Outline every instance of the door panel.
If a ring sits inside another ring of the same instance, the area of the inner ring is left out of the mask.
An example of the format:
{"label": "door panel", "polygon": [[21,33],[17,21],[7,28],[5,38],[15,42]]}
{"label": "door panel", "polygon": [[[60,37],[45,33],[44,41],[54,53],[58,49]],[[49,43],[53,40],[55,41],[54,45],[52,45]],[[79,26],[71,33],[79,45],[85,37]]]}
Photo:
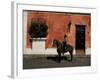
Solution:
{"label": "door panel", "polygon": [[76,25],[76,49],[84,49],[85,51],[85,25]]}

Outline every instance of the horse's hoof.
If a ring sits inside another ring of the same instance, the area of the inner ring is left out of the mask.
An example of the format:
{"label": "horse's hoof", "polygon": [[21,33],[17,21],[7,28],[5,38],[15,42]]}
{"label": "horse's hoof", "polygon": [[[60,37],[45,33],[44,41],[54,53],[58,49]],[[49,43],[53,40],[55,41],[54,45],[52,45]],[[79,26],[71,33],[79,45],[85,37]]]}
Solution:
{"label": "horse's hoof", "polygon": [[61,61],[58,61],[58,63],[61,63]]}
{"label": "horse's hoof", "polygon": [[70,61],[72,62],[72,58]]}

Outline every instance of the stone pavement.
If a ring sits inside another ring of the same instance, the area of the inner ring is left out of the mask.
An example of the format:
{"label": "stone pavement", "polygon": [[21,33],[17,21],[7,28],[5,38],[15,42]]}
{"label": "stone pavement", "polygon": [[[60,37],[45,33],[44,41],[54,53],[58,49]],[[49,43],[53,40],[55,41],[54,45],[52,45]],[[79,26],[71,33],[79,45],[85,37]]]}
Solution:
{"label": "stone pavement", "polygon": [[50,68],[65,67],[78,67],[82,66],[80,67],[85,66],[90,66],[91,64],[91,56],[87,55],[86,57],[86,55],[82,56],[77,56],[79,55],[75,56],[74,57],[72,63],[70,60],[70,56],[66,55],[68,56],[62,56],[62,59],[60,63],[59,64],[57,55],[24,55],[23,58],[23,69],[33,69],[46,68]]}

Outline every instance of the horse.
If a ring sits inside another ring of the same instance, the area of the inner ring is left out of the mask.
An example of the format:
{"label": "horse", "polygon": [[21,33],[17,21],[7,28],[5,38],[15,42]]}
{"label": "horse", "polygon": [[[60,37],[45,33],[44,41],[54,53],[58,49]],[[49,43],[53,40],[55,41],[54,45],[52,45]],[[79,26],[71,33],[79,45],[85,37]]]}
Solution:
{"label": "horse", "polygon": [[58,57],[58,61],[61,62],[61,54],[65,55],[64,54],[64,53],[69,52],[70,53],[70,57],[71,57],[70,61],[72,61],[73,57],[73,47],[71,45],[67,44],[65,49],[63,49],[63,44],[64,46],[63,42],[61,42],[58,40],[54,39],[52,45],[52,46],[57,48]]}

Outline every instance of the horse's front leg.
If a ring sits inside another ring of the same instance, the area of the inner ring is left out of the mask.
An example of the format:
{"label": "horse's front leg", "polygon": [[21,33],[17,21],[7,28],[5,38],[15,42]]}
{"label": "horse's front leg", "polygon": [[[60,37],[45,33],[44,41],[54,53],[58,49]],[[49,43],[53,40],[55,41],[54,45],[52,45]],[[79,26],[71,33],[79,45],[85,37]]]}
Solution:
{"label": "horse's front leg", "polygon": [[57,50],[58,54],[58,61],[61,62],[61,52]]}
{"label": "horse's front leg", "polygon": [[58,53],[58,58],[59,56],[58,61],[61,62],[61,53]]}

